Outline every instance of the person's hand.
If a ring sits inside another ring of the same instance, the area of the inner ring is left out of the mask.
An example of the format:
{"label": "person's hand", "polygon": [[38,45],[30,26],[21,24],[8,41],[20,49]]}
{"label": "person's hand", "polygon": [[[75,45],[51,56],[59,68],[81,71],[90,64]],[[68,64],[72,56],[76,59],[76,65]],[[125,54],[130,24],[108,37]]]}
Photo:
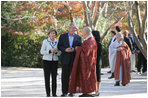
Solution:
{"label": "person's hand", "polygon": [[54,49],[51,49],[51,53],[55,52],[54,51]]}
{"label": "person's hand", "polygon": [[69,52],[74,52],[74,48],[66,48],[65,52],[71,53]]}
{"label": "person's hand", "polygon": [[137,50],[137,53],[140,53],[140,50]]}
{"label": "person's hand", "polygon": [[119,48],[117,48],[117,51],[121,51],[121,49]]}
{"label": "person's hand", "polygon": [[74,48],[71,48],[71,52],[74,52]]}
{"label": "person's hand", "polygon": [[54,49],[53,52],[56,53],[57,51],[57,49]]}
{"label": "person's hand", "polygon": [[57,49],[53,49],[52,48],[51,53],[56,53],[57,51]]}
{"label": "person's hand", "polygon": [[66,52],[70,52],[70,48],[66,48],[65,51]]}
{"label": "person's hand", "polygon": [[76,45],[75,50],[77,50],[78,46],[77,47]]}

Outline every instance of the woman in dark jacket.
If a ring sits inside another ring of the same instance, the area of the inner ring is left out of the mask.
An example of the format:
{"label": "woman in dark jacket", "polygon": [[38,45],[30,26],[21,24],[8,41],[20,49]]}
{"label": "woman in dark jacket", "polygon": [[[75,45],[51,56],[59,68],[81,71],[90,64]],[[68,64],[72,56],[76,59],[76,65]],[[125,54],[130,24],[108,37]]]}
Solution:
{"label": "woman in dark jacket", "polygon": [[101,69],[100,60],[102,52],[102,46],[100,40],[100,32],[96,30],[93,30],[92,33],[97,43],[97,49],[98,47],[97,52],[97,60],[96,63],[97,61],[96,66],[97,82],[97,87],[98,89],[96,93],[96,96],[99,96],[100,92],[99,91],[101,83]]}

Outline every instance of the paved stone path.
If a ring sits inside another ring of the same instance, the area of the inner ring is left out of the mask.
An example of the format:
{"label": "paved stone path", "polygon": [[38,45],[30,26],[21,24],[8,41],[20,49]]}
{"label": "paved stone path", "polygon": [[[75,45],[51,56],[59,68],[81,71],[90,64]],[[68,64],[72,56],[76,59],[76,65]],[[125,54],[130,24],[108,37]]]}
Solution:
{"label": "paved stone path", "polygon": [[[43,70],[40,68],[28,68],[16,67],[1,67],[1,96],[4,97],[46,97],[45,91],[44,84]],[[100,93],[100,97],[117,97],[121,96],[126,97],[135,97],[133,96],[146,97],[147,95],[147,76],[142,76],[135,73],[132,73],[132,79],[130,83],[126,86],[122,86],[116,87],[114,85],[114,79],[110,79],[109,81],[108,77],[111,75],[106,72],[110,69],[107,68],[103,68],[105,69],[102,69],[102,73],[104,73],[104,75],[102,75],[102,81]],[[60,96],[61,94],[61,68],[58,69],[57,84],[57,95]],[[80,95],[78,94],[74,95],[76,96]]]}

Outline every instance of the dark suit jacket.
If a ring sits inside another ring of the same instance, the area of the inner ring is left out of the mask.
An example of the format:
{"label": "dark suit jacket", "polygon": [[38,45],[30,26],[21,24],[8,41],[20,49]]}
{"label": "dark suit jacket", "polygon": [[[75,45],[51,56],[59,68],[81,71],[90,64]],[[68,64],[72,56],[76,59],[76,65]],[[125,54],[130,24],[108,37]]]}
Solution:
{"label": "dark suit jacket", "polygon": [[[69,53],[65,52],[65,49],[70,47],[69,44],[69,40],[68,33],[63,33],[65,34],[61,34],[59,40],[58,45],[58,49],[62,51],[61,58],[61,62],[64,66],[65,63],[65,65],[70,63],[71,62],[75,61],[74,60],[75,54],[77,52]],[[80,36],[76,34],[74,34],[74,38],[72,46],[74,49],[76,46],[80,46],[82,44],[82,40]]]}
{"label": "dark suit jacket", "polygon": [[129,38],[125,37],[124,36],[124,40],[129,47],[131,51],[132,50],[131,47],[131,43]]}

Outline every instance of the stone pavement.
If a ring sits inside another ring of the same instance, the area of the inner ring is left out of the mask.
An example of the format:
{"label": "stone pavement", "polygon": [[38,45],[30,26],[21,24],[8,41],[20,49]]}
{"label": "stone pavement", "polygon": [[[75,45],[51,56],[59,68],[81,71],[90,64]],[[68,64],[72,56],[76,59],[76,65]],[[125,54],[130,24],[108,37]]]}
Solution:
{"label": "stone pavement", "polygon": [[[4,97],[46,97],[45,91],[44,84],[43,70],[40,68],[31,68],[13,67],[1,67],[1,96]],[[147,76],[137,75],[139,74],[134,73],[130,74],[132,75],[132,79],[130,83],[126,86],[122,86],[116,87],[114,85],[114,79],[110,79],[109,81],[108,77],[111,75],[106,72],[110,69],[106,68],[102,68],[102,73],[104,73],[104,75],[102,75],[102,82],[100,92],[100,97],[121,97],[135,97],[133,96],[146,97],[147,95]],[[57,95],[60,96],[61,94],[61,68],[58,69],[57,84]],[[78,94],[74,95],[76,96],[80,95]]]}

